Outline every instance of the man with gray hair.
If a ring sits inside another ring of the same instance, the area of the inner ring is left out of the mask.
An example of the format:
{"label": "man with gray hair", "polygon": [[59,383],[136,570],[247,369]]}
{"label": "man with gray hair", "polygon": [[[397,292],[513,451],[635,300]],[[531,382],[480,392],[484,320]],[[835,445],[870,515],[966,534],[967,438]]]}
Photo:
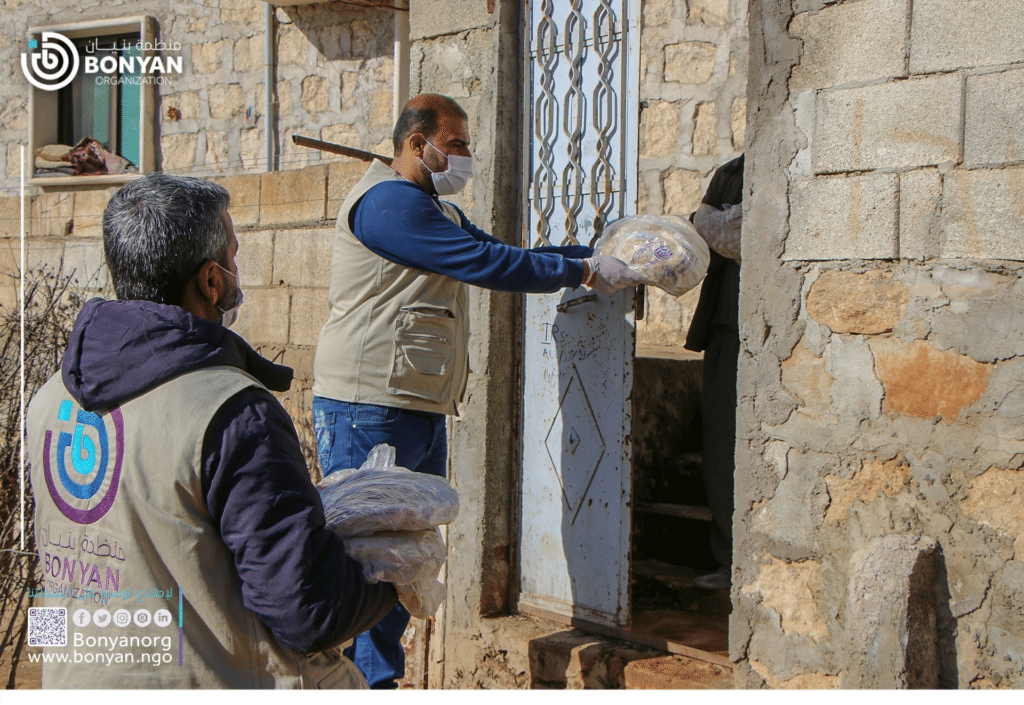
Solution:
{"label": "man with gray hair", "polygon": [[360,565],[346,556],[342,540],[325,526],[324,509],[309,476],[291,419],[271,392],[289,388],[293,371],[264,359],[228,328],[242,300],[235,258],[238,248],[224,187],[197,179],[154,174],[126,184],[110,200],[103,217],[104,251],[118,301],[89,300],[77,319],[61,368],[34,397],[27,417],[37,545],[44,572],[44,602],[32,610],[30,644],[44,646],[44,688],[286,688],[367,687],[356,667],[339,653],[338,645],[372,626],[397,603],[393,585],[365,583]]}

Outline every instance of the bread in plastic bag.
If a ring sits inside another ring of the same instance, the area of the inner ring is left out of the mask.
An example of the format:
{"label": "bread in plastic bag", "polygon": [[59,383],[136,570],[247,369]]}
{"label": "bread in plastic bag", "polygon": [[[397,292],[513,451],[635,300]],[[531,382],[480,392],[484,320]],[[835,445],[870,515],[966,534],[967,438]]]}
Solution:
{"label": "bread in plastic bag", "polygon": [[631,270],[644,277],[648,284],[658,287],[675,296],[679,296],[695,287],[706,274],[710,259],[709,247],[690,222],[677,216],[660,216],[641,214],[625,217],[608,225],[594,248],[598,254],[614,256],[627,264]]}
{"label": "bread in plastic bag", "polygon": [[422,618],[432,616],[446,597],[446,587],[436,577],[448,554],[438,526],[455,520],[459,507],[457,494],[444,478],[413,472],[397,466],[395,448],[382,444],[374,447],[362,467],[332,473],[318,484],[328,526],[344,538],[346,554],[361,564],[366,582],[390,582],[395,585],[401,602],[412,615]]}
{"label": "bread in plastic bag", "polygon": [[368,583],[385,582],[396,584],[410,584],[420,580],[436,578],[440,568],[446,559],[447,551],[439,529],[435,528],[418,531],[386,531],[363,537],[352,537],[345,539],[346,554],[360,563],[363,569],[363,577]]}
{"label": "bread in plastic bag", "polygon": [[[318,485],[328,525],[343,537],[365,536],[382,531],[409,531],[422,530],[449,523],[456,518],[459,508],[458,495],[444,478],[393,466],[368,467],[365,463],[360,469],[336,472],[325,478]],[[389,462],[394,462],[393,454]]]}
{"label": "bread in plastic bag", "polygon": [[446,586],[438,580],[431,578],[417,581],[408,585],[395,585],[401,603],[412,615],[418,618],[425,619],[434,615],[440,605],[446,599]]}

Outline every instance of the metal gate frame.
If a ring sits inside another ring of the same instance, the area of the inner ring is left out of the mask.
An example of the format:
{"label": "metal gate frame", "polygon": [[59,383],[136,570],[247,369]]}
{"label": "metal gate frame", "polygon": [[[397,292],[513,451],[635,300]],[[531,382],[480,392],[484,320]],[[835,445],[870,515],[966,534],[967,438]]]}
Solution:
{"label": "metal gate frame", "polygon": [[[523,18],[524,92],[523,245],[568,244],[592,244],[607,221],[636,212],[639,103],[639,0],[557,0],[563,13],[568,7],[561,44],[556,39],[557,29],[550,20],[555,11],[555,0],[526,0]],[[550,306],[562,313],[583,302],[594,308],[596,316],[612,314],[612,336],[623,335],[618,359],[622,364],[620,392],[624,395],[621,438],[613,439],[620,447],[605,448],[600,429],[596,429],[601,448],[587,486],[570,494],[559,476],[568,524],[573,524],[600,464],[621,458],[621,505],[619,510],[617,584],[618,606],[613,613],[578,606],[574,597],[563,618],[615,627],[629,625],[629,545],[631,530],[631,450],[630,446],[632,363],[635,352],[635,330],[632,318],[632,291],[598,301],[598,295],[555,294]],[[522,600],[523,565],[520,560],[512,595],[521,610],[557,614],[568,607],[557,599],[549,603],[533,594],[526,605]],[[597,131],[596,160],[584,166],[581,142],[586,110],[591,106]],[[566,58],[570,59],[566,109],[556,109],[554,66]],[[598,52],[597,86],[591,97],[581,91],[583,56],[588,52]],[[559,396],[562,403],[582,377],[575,364],[562,366],[559,362]],[[520,500],[517,504],[517,559],[523,555],[524,518],[522,513],[527,454],[521,455]],[[556,172],[551,138],[561,126],[569,157],[560,174]],[[584,23],[583,3],[592,5],[594,26],[602,29],[587,42],[572,34]],[[588,243],[582,238],[577,217],[590,205],[595,235]],[[530,320],[528,313],[525,317],[523,375],[524,390],[528,390]],[[559,202],[565,219],[564,240],[552,243],[552,224]],[[586,389],[579,383],[575,395],[581,398],[583,411],[575,417],[586,426],[588,414],[593,417]],[[532,91],[536,63],[544,64],[548,76],[541,78],[542,91],[534,102]],[[546,16],[536,25],[538,46],[533,46],[532,6],[544,7]],[[544,439],[547,454],[556,465],[549,430]],[[527,443],[527,405],[523,405],[523,439]],[[540,166],[534,162],[535,134],[540,144]],[[537,228],[531,228],[535,206],[539,203]],[[620,143],[619,157],[614,158],[613,139]],[[618,27],[610,24],[616,10],[620,11]],[[583,184],[602,184],[587,194]],[[568,442],[572,446],[574,428],[570,424]],[[612,369],[604,369],[609,376],[619,376]],[[619,45],[608,48],[617,35]],[[535,305],[535,297],[525,308]]]}

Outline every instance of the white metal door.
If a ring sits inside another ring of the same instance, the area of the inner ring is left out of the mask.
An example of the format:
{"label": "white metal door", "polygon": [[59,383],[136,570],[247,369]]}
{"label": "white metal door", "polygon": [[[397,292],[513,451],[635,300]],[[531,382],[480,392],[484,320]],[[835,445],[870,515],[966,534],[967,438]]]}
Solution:
{"label": "white metal door", "polygon": [[[583,289],[527,298],[524,379],[525,392],[521,524],[520,605],[617,626],[628,626],[631,477],[630,445],[632,366],[635,344],[632,289],[606,296]],[[530,158],[526,177],[527,203],[525,243],[532,246],[590,244],[604,224],[636,211],[638,85],[637,42],[639,38],[637,0],[530,0],[527,13],[530,30],[527,94]]]}

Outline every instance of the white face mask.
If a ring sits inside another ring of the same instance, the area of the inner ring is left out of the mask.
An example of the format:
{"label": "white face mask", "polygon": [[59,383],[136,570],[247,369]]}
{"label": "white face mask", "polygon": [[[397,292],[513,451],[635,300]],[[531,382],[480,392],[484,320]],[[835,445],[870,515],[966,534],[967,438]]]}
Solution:
{"label": "white face mask", "polygon": [[465,186],[472,175],[473,167],[473,158],[469,156],[463,156],[451,154],[447,155],[427,141],[428,145],[448,159],[448,169],[442,172],[434,172],[421,160],[421,164],[431,172],[433,185],[438,196],[452,195],[461,191]]}
{"label": "white face mask", "polygon": [[214,262],[222,271],[236,279],[236,294],[234,303],[226,309],[217,307],[221,312],[221,324],[225,327],[230,327],[236,321],[240,307],[243,301],[244,295],[239,284],[237,282],[237,276],[217,263]]}

